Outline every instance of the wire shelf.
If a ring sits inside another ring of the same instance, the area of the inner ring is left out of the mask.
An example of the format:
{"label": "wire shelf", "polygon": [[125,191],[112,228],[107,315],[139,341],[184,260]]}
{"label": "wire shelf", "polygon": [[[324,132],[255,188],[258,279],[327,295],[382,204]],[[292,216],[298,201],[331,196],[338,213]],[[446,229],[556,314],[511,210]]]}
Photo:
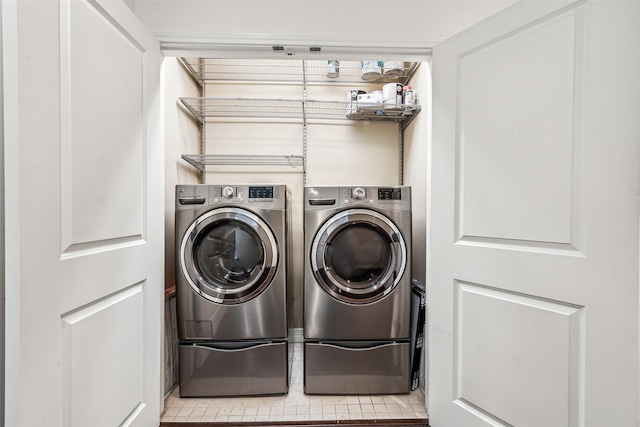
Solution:
{"label": "wire shelf", "polygon": [[406,84],[420,63],[414,62],[392,61],[380,61],[380,67],[371,69],[367,67],[363,68],[362,61],[337,61],[337,67],[330,66],[328,60],[255,60],[204,58],[193,58],[181,57],[180,61],[195,79],[201,84],[206,81],[239,81],[311,83],[336,82],[346,83],[389,82],[399,82]]}
{"label": "wire shelf", "polygon": [[303,82],[303,62],[299,60],[248,60],[228,59],[206,58],[189,58],[181,57],[180,60],[190,73],[200,82],[207,81],[262,81]]}
{"label": "wire shelf", "polygon": [[316,120],[350,120],[399,122],[408,124],[420,111],[420,105],[369,103],[363,103],[343,101],[330,101],[308,100],[242,98],[179,98],[182,103],[196,119],[203,123],[206,118],[279,118],[294,119],[303,121]]}
{"label": "wire shelf", "polygon": [[183,159],[204,173],[207,166],[211,166],[216,165],[220,166],[231,165],[264,166],[276,166],[296,168],[300,167],[304,168],[304,157],[297,155],[181,155]]}
{"label": "wire shelf", "polygon": [[[305,185],[306,124],[315,120],[337,120],[393,122],[399,123],[399,157],[402,157],[402,132],[421,110],[419,105],[306,100],[307,83],[316,83],[326,85],[337,83],[360,85],[370,83],[396,83],[407,84],[419,66],[418,62],[388,61],[347,61],[307,60],[254,60],[195,58],[183,57],[179,59],[184,67],[200,85],[205,96],[205,82],[211,81],[230,82],[268,82],[297,83],[303,85],[303,99],[219,98],[180,98],[180,102],[202,125],[202,134],[204,139],[205,121],[209,118],[257,119],[274,119],[299,120],[303,127],[303,155],[276,156],[266,155],[183,155],[182,158],[204,174],[208,165],[232,165],[301,167]],[[402,184],[402,162],[399,167],[399,183]]]}
{"label": "wire shelf", "polygon": [[326,101],[308,100],[304,101],[305,119],[310,120],[316,119],[323,120],[350,120],[373,121],[400,122],[407,122],[413,119],[420,110],[420,105],[391,104],[338,101]]}
{"label": "wire shelf", "polygon": [[[380,67],[369,68],[362,65],[362,61],[337,61],[336,65],[330,66],[329,61],[311,60],[305,62],[305,77],[307,82],[314,83],[336,82],[351,83],[380,83],[397,82],[406,83],[417,68],[418,63],[413,62],[391,61],[380,61]],[[385,69],[385,64],[389,67]]]}
{"label": "wire shelf", "polygon": [[195,117],[201,122],[207,117],[213,117],[274,118],[284,118],[297,119],[302,117],[303,113],[302,100],[280,99],[233,98],[180,98],[181,102],[191,113]]}

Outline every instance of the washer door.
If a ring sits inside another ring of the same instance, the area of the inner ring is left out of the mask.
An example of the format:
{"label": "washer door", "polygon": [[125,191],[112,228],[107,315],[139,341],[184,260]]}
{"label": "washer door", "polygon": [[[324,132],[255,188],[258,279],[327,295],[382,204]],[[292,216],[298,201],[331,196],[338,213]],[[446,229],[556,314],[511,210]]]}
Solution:
{"label": "washer door", "polygon": [[220,208],[208,212],[196,219],[186,231],[181,241],[179,257],[181,272],[196,293],[213,302],[223,304],[238,304],[249,300],[260,294],[271,282],[276,272],[278,263],[278,253],[277,240],[265,222],[256,215],[246,210],[235,208]]}
{"label": "washer door", "polygon": [[364,304],[378,300],[389,294],[401,279],[407,263],[407,253],[404,238],[396,226],[389,218],[375,211],[363,209],[350,209],[339,213],[330,218],[317,232],[311,248],[311,266],[316,279],[325,291],[338,300],[353,304]]}

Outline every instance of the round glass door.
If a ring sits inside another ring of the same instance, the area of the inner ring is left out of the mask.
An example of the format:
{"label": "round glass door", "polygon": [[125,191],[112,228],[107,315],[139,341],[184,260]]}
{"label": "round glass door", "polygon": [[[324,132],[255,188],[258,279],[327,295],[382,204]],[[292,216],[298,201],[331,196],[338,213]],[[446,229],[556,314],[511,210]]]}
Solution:
{"label": "round glass door", "polygon": [[180,267],[184,276],[195,292],[213,302],[224,304],[235,304],[247,301],[260,294],[271,282],[276,272],[278,261],[277,241],[266,223],[253,213],[237,208],[220,208],[208,212],[195,220],[187,230],[183,237],[180,248]]}
{"label": "round glass door", "polygon": [[318,231],[314,239],[311,250],[311,264],[315,277],[324,290],[340,301],[355,304],[369,303],[382,298],[392,291],[403,275],[406,265],[406,245],[400,232],[393,222],[383,215],[371,210],[359,209],[351,209],[337,214],[329,219]]}

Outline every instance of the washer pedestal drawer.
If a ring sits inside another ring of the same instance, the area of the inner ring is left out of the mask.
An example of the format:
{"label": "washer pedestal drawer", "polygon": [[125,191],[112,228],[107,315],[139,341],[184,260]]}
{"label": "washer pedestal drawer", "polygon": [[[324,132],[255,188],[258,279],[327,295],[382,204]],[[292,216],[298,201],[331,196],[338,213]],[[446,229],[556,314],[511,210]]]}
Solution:
{"label": "washer pedestal drawer", "polygon": [[286,341],[279,342],[267,341],[257,341],[253,342],[214,342],[180,343],[180,396],[185,397],[199,397],[286,394],[288,390],[288,345]]}
{"label": "washer pedestal drawer", "polygon": [[410,342],[371,342],[349,341],[324,341],[322,342],[305,342],[304,347],[304,380],[305,394],[391,394],[410,393]]}

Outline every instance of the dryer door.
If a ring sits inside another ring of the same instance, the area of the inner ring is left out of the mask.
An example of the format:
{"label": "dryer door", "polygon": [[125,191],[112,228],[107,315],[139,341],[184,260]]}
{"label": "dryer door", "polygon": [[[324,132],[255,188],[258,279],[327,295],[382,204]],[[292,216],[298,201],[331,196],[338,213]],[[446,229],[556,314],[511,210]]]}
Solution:
{"label": "dryer door", "polygon": [[246,210],[237,208],[220,208],[208,212],[197,218],[187,230],[182,239],[179,254],[180,268],[187,281],[196,293],[210,301],[222,304],[238,304],[249,300],[260,294],[271,282],[276,272],[278,264],[278,251],[277,240],[268,225],[258,216]]}
{"label": "dryer door", "polygon": [[318,283],[332,296],[341,301],[353,304],[364,304],[378,300],[389,294],[401,279],[407,264],[407,251],[405,241],[400,231],[390,219],[375,211],[364,209],[350,209],[339,213],[330,218],[318,231],[311,247],[311,266]]}

